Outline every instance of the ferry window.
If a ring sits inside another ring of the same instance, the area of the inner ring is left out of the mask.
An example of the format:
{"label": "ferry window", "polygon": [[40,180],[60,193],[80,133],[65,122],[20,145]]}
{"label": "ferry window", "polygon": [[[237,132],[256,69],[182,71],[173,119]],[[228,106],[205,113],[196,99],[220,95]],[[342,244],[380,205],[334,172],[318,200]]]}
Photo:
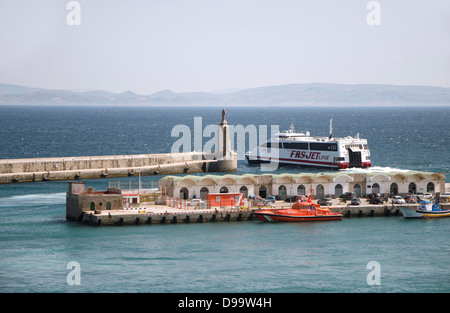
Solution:
{"label": "ferry window", "polygon": [[332,144],[326,143],[310,143],[310,148],[311,150],[322,151],[337,151],[337,144],[331,143]]}
{"label": "ferry window", "polygon": [[274,148],[278,148],[279,145],[281,148],[281,143],[275,142],[271,143],[273,142],[267,142],[265,143],[261,145],[260,144],[260,148],[270,148],[268,149],[272,148],[272,145]]}
{"label": "ferry window", "polygon": [[293,142],[288,143],[284,142],[283,145],[284,149],[288,149],[303,150],[308,150],[308,143],[291,143]]}

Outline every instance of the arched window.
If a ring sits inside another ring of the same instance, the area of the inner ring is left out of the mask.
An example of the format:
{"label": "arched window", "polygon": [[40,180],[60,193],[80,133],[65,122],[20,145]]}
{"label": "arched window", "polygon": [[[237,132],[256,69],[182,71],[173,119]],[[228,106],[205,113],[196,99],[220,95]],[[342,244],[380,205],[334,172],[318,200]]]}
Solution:
{"label": "arched window", "polygon": [[201,200],[205,200],[207,199],[207,195],[209,192],[208,188],[204,187],[202,187],[200,191],[200,198]]}
{"label": "arched window", "polygon": [[264,186],[260,186],[259,191],[259,196],[262,198],[266,198],[267,194],[267,188]]}
{"label": "arched window", "polygon": [[398,187],[397,183],[392,183],[390,187],[390,194],[394,195],[398,195]]}
{"label": "arched window", "polygon": [[300,195],[305,195],[305,186],[303,185],[299,185],[297,189],[297,194]]}
{"label": "arched window", "polygon": [[229,192],[227,187],[223,186],[222,188],[221,186],[220,193],[228,193]]}
{"label": "arched window", "polygon": [[359,184],[355,184],[354,187],[354,191],[357,196],[357,197],[361,197],[362,195],[361,185]]}
{"label": "arched window", "polygon": [[434,189],[435,187],[433,183],[431,182],[430,181],[427,185],[427,192],[432,192],[436,191]]}
{"label": "arched window", "polygon": [[242,186],[239,191],[241,193],[244,195],[244,198],[248,198],[248,188],[246,186]]}
{"label": "arched window", "polygon": [[107,202],[106,206],[106,210],[111,210],[111,202]]}
{"label": "arched window", "polygon": [[324,194],[324,186],[320,184],[316,187],[316,195],[317,199],[323,198]]}
{"label": "arched window", "polygon": [[181,188],[180,193],[180,199],[184,199],[185,200],[189,198],[189,192],[187,188],[186,187],[182,187],[184,188]]}
{"label": "arched window", "polygon": [[378,183],[374,183],[372,186],[372,193],[380,193],[380,187]]}
{"label": "arched window", "polygon": [[412,194],[415,194],[417,189],[416,184],[413,182],[411,182],[408,187],[408,192]]}
{"label": "arched window", "polygon": [[96,203],[92,202],[90,204],[90,210],[95,210],[95,204]]}
{"label": "arched window", "polygon": [[341,184],[337,184],[335,187],[335,196],[339,197],[340,196],[343,194],[343,188]]}
{"label": "arched window", "polygon": [[279,186],[278,191],[278,195],[281,200],[287,199],[286,198],[286,187],[284,185],[280,185],[282,186]]}

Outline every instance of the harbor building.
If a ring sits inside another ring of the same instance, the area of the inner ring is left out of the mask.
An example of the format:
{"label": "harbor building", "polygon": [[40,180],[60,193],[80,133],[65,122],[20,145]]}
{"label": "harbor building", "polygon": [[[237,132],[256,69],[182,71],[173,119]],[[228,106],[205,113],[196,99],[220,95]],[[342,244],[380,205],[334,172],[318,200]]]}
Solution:
{"label": "harbor building", "polygon": [[[325,197],[336,198],[346,192],[353,192],[361,198],[373,193],[379,193],[386,197],[393,195],[415,194],[428,192],[436,195],[445,191],[445,174],[413,171],[397,171],[385,173],[345,173],[341,172],[321,173],[303,173],[223,175],[206,175],[166,176],[158,181],[158,188],[149,189],[125,190],[110,186],[106,191],[96,191],[81,181],[69,181],[66,199],[66,219],[96,225],[150,224],[155,223],[181,223],[214,221],[247,220],[252,219],[254,210],[259,210],[258,203],[249,200],[249,196],[258,195],[264,198],[270,195],[274,195],[281,200],[294,195],[311,195],[311,190],[315,199]],[[346,216],[384,216],[401,214],[397,206],[389,202],[378,205],[366,204],[359,206],[347,206],[336,202],[330,209],[340,212]],[[277,206],[285,206],[285,201],[278,201]]]}
{"label": "harbor building", "polygon": [[401,195],[423,193],[428,192],[433,194],[445,192],[445,173],[438,173],[415,171],[369,172],[362,171],[350,173],[340,172],[304,173],[259,174],[251,174],[235,175],[231,174],[221,175],[204,175],[166,176],[159,181],[159,188],[162,195],[183,199],[199,198],[205,201],[208,193],[242,193],[246,198],[251,195],[257,195],[264,198],[270,195],[274,195],[281,199],[296,195],[310,195],[312,190],[315,198],[331,197],[336,198],[346,192],[353,192],[359,197],[365,197],[372,193],[379,193],[386,196],[393,195]]}

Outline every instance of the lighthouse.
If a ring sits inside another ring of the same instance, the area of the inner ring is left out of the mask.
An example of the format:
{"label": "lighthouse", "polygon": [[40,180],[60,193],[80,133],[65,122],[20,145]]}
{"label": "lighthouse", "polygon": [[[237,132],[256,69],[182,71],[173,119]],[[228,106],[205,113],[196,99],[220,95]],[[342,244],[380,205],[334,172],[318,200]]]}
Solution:
{"label": "lighthouse", "polygon": [[218,138],[217,159],[220,160],[224,160],[228,159],[233,156],[232,155],[231,150],[230,129],[225,118],[226,112],[224,108],[222,111],[222,118],[221,122],[218,127]]}
{"label": "lighthouse", "polygon": [[218,127],[217,142],[217,150],[215,153],[215,158],[217,161],[217,171],[236,171],[237,167],[237,155],[236,151],[232,151],[231,146],[230,130],[230,126],[228,125],[225,117],[226,113],[226,109],[222,109],[222,119]]}

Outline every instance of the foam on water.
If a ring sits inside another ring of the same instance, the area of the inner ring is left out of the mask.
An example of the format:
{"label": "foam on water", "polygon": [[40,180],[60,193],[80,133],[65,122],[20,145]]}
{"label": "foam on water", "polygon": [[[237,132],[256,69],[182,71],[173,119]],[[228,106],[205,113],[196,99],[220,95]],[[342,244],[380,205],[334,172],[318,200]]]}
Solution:
{"label": "foam on water", "polygon": [[344,169],[340,170],[349,173],[376,173],[383,172],[381,173],[398,172],[407,172],[411,170],[395,168],[391,167],[387,167],[375,166],[376,167],[364,168],[354,168]]}
{"label": "foam on water", "polygon": [[65,204],[66,200],[66,193],[51,193],[47,194],[43,193],[41,194],[34,194],[18,195],[7,197],[0,198],[0,207],[28,206],[43,205]]}

